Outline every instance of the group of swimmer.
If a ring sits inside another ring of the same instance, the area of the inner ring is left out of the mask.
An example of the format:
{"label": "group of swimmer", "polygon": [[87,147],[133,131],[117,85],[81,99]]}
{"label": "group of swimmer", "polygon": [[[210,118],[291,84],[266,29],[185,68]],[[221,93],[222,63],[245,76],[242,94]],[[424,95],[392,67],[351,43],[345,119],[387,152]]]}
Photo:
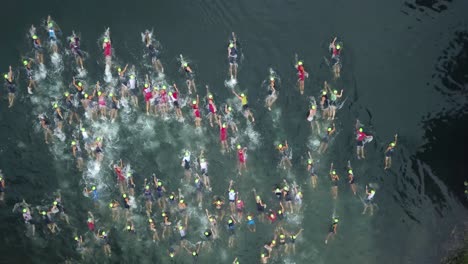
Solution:
{"label": "group of swimmer", "polygon": [[[88,232],[75,231],[71,237],[76,243],[76,249],[85,258],[93,254],[93,245],[100,245],[105,255],[112,256],[111,241],[112,233],[121,229],[137,239],[145,238],[167,248],[167,257],[173,260],[176,256],[185,252],[196,260],[203,251],[209,251],[215,241],[226,240],[228,248],[236,248],[238,232],[256,232],[257,224],[272,225],[274,230],[271,234],[264,234],[265,242],[259,253],[259,262],[264,263],[296,252],[295,243],[298,237],[303,231],[302,227],[286,222],[287,218],[300,214],[302,210],[303,188],[294,181],[280,180],[273,185],[271,197],[252,188],[249,193],[241,193],[238,187],[241,182],[248,182],[247,156],[248,144],[228,135],[242,133],[244,125],[235,116],[240,111],[245,118],[245,125],[251,126],[256,122],[245,92],[231,88],[236,103],[217,104],[220,100],[209,86],[205,86],[207,95],[200,97],[195,81],[195,71],[189,61],[180,54],[180,70],[185,76],[186,91],[164,77],[167,71],[160,59],[160,44],[148,30],[141,34],[149,69],[146,74],[141,74],[135,66],[114,62],[115,58],[110,30],[106,30],[101,39],[105,68],[104,81],[91,82],[85,78],[87,53],[81,49],[81,37],[74,32],[62,42],[62,31],[56,22],[49,16],[43,26],[44,32],[37,30],[33,25],[30,30],[31,56],[21,58],[25,74],[26,89],[29,96],[44,96],[52,98],[50,110],[39,114],[39,122],[44,134],[45,144],[65,142],[66,148],[76,162],[77,170],[85,172],[87,168],[97,165],[101,171],[107,169],[101,166],[106,158],[106,146],[113,143],[96,128],[101,124],[119,122],[119,112],[126,110],[139,113],[141,99],[144,99],[144,114],[164,119],[172,118],[181,122],[192,118],[195,129],[218,129],[221,150],[224,155],[234,151],[237,158],[237,174],[230,181],[224,193],[213,194],[208,167],[210,163],[203,146],[193,149],[186,148],[180,149],[183,180],[181,187],[172,185],[162,176],[154,174],[145,178],[138,173],[139,168],[130,167],[130,162],[124,162],[125,158],[113,163],[111,167],[115,176],[115,189],[110,193],[119,193],[109,200],[102,199],[102,193],[109,190],[90,179],[83,188],[83,195],[92,200],[96,207],[86,213]],[[317,188],[319,182],[313,157],[325,153],[337,129],[334,122],[344,90],[332,89],[333,85],[325,81],[319,105],[312,96],[306,118],[315,134],[320,137],[320,145],[313,156],[314,149],[307,152],[305,169],[310,176],[312,189]],[[24,201],[17,203],[13,211],[21,213],[30,233],[35,236],[37,226],[54,235],[70,223],[60,191],[56,191],[48,204],[31,205]],[[43,77],[38,77],[34,72],[46,69],[44,57],[48,52],[52,58],[66,54],[73,56],[75,77],[69,79],[69,85],[60,96],[48,94]],[[227,44],[228,77],[232,80],[237,80],[241,54],[239,41],[233,31]],[[329,45],[331,56],[329,63],[335,81],[340,79],[342,43],[335,37]],[[8,107],[13,107],[17,90],[19,74],[10,66],[4,77],[8,95]],[[364,145],[373,138],[365,132],[362,124],[357,119],[355,131],[357,159],[365,159]],[[266,82],[268,91],[265,101],[265,106],[270,112],[278,96],[276,84],[279,76],[272,69]],[[287,170],[292,167],[290,145],[285,140],[276,146],[280,158],[279,167]],[[374,214],[376,188],[366,185],[363,199],[364,207],[362,214]],[[296,59],[297,85],[300,95],[305,93],[305,79],[309,77],[303,61]],[[338,199],[339,174],[338,167],[331,163],[329,173],[332,199]],[[390,169],[392,158],[397,142],[396,134],[384,152],[384,170]],[[356,176],[349,160],[346,166],[347,181],[353,194],[357,196]],[[339,218],[333,215],[325,240],[326,245],[337,234]],[[0,171],[0,200],[4,200],[5,179]],[[194,222],[205,224],[200,235],[193,226]],[[204,221],[196,218],[194,211],[207,216]],[[48,34],[47,41],[42,42],[40,35]],[[232,263],[248,262],[236,257]],[[114,225],[105,221],[106,216],[110,216]],[[144,216],[145,222],[138,221],[137,215]],[[174,244],[172,237],[179,237],[178,242]],[[255,212],[247,209],[251,207],[257,208]],[[83,230],[79,226],[73,230]]]}

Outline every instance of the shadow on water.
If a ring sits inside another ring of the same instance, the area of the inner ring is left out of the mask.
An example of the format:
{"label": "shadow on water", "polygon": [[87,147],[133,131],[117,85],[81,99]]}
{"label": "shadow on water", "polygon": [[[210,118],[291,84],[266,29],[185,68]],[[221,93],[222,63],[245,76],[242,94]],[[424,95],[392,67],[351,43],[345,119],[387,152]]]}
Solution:
{"label": "shadow on water", "polygon": [[[467,178],[468,166],[466,159],[468,144],[466,137],[466,131],[468,131],[468,115],[466,108],[468,81],[468,31],[456,31],[453,39],[440,57],[436,66],[436,72],[432,76],[435,88],[441,95],[440,99],[443,106],[440,112],[429,114],[423,121],[426,142],[414,157],[422,163],[431,164],[429,174],[437,175],[437,177],[423,177],[423,185],[427,196],[431,201],[440,217],[445,217],[448,209],[454,210],[449,200],[457,199],[465,208],[468,206],[467,197],[464,193],[465,187],[463,183]],[[454,222],[448,241],[441,245],[442,254],[450,257],[443,260],[447,263],[466,263],[462,254],[466,255],[467,245],[466,241],[467,231],[467,221],[461,218]],[[416,174],[421,173],[420,166],[413,165]]]}

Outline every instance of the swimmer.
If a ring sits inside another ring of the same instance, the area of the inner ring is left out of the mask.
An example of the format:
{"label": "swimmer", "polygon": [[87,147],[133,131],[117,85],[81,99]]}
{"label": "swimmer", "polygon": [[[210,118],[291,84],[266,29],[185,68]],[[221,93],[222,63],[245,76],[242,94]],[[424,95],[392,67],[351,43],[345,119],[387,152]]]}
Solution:
{"label": "swimmer", "polygon": [[313,188],[314,190],[317,186],[317,180],[318,178],[315,172],[315,169],[313,160],[310,152],[308,151],[307,169],[308,172],[311,178],[312,189]]}
{"label": "swimmer", "polygon": [[218,213],[218,219],[222,220],[224,218],[225,212],[223,207],[224,205],[224,200],[219,196],[214,196],[213,199],[213,204],[215,208]]}
{"label": "swimmer", "polygon": [[50,122],[46,117],[45,115],[39,115],[39,118],[41,126],[44,131],[44,135],[45,143],[47,144],[53,139],[52,132],[50,128]]}
{"label": "swimmer", "polygon": [[208,116],[209,118],[210,126],[213,127],[213,123],[212,120],[214,116],[215,122],[218,122],[217,108],[215,104],[213,99],[213,95],[209,92],[208,86],[206,86],[207,94],[208,109],[209,111]]}
{"label": "swimmer", "polygon": [[120,67],[117,68],[118,78],[121,86],[121,94],[122,98],[125,98],[128,92],[127,79],[126,74],[128,66],[128,64],[127,63],[123,69]]}
{"label": "swimmer", "polygon": [[54,53],[58,53],[58,49],[56,31],[56,24],[48,15],[47,24],[47,29],[49,37],[50,44],[52,48],[52,52]]}
{"label": "swimmer", "polygon": [[270,255],[265,253],[262,253],[260,256],[260,262],[263,264],[267,264],[270,257]]}
{"label": "swimmer", "polygon": [[187,80],[186,78],[186,83],[188,88],[189,94],[192,94],[192,88],[194,92],[196,92],[196,88],[194,78],[194,73],[190,66],[189,66],[187,62],[181,61],[182,65],[181,66],[185,73]]}
{"label": "swimmer", "polygon": [[69,39],[69,47],[72,52],[72,54],[74,55],[77,65],[82,69],[80,70],[84,70],[83,61],[84,54],[80,47],[80,39],[73,31],[72,35]]}
{"label": "swimmer", "polygon": [[271,76],[269,81],[268,90],[268,95],[265,100],[266,107],[267,107],[269,111],[271,111],[271,107],[277,99],[277,92],[275,88],[275,78],[272,76]]}
{"label": "swimmer", "polygon": [[135,74],[132,73],[129,77],[128,84],[128,85],[130,92],[131,100],[134,106],[134,107],[138,107],[138,93],[136,78]]}
{"label": "swimmer", "polygon": [[8,108],[10,108],[13,106],[15,98],[16,90],[16,85],[14,82],[14,76],[11,65],[9,67],[9,71],[8,73],[4,75],[5,80],[5,84],[8,91],[8,101],[9,103]]}
{"label": "swimmer", "polygon": [[201,150],[200,155],[198,159],[201,173],[203,175],[207,175],[208,169],[208,163],[205,158],[204,155],[204,150]]}
{"label": "swimmer", "polygon": [[324,119],[330,116],[329,99],[327,93],[328,89],[329,91],[329,86],[327,82],[325,80],[324,82],[324,88],[321,93],[321,97],[320,104],[322,112],[322,119]]}
{"label": "swimmer", "polygon": [[154,198],[153,197],[152,190],[151,192],[150,186],[147,182],[147,180],[145,177],[144,184],[144,188],[143,195],[145,200],[145,204],[146,212],[149,217],[152,212],[152,203]]}
{"label": "swimmer", "polygon": [[373,200],[375,195],[375,191],[373,188],[369,188],[367,184],[365,190],[366,194],[366,198],[364,200],[364,208],[362,213],[363,215],[366,214],[367,209],[370,208],[370,216],[374,215],[373,214],[374,208],[374,204]]}
{"label": "swimmer", "polygon": [[354,173],[352,169],[350,161],[348,159],[347,173],[348,171],[348,182],[350,185],[352,191],[354,195],[356,195],[357,189],[356,190],[355,179],[356,181]]}
{"label": "swimmer", "polygon": [[200,127],[201,125],[201,116],[199,108],[199,97],[198,94],[196,100],[193,100],[192,103],[192,107],[195,119],[195,127]]}
{"label": "swimmer", "polygon": [[242,222],[243,217],[243,213],[245,206],[243,200],[241,200],[239,195],[237,192],[236,197],[235,205],[235,209],[237,212],[237,220],[239,223]]}
{"label": "swimmer", "polygon": [[337,99],[341,98],[343,94],[343,90],[341,90],[339,94],[337,90],[331,90],[330,86],[327,85],[330,95],[329,102],[329,106],[330,110],[329,111],[329,115],[328,120],[334,120],[335,118],[337,106],[337,102],[336,104]]}
{"label": "swimmer", "polygon": [[339,219],[337,218],[333,218],[332,223],[329,228],[329,232],[328,233],[325,242],[325,244],[328,244],[328,241],[332,238],[337,234],[337,230]]}
{"label": "swimmer", "polygon": [[[120,159],[119,164],[113,164],[113,168],[116,175],[116,179],[118,183],[120,192],[122,194],[126,192],[126,183],[125,185],[126,179],[123,173],[123,171],[124,165],[122,159]],[[97,142],[100,142],[100,140],[97,140]]]}
{"label": "swimmer", "polygon": [[146,83],[144,84],[143,93],[146,105],[146,114],[149,115],[150,106],[151,102],[150,102],[153,97],[152,91],[150,86],[149,83]]}
{"label": "swimmer", "polygon": [[152,44],[151,43],[148,47],[148,51],[151,59],[152,64],[156,71],[160,73],[164,73],[164,68],[160,60],[160,51]]}
{"label": "swimmer", "polygon": [[204,190],[205,186],[204,182],[198,174],[199,173],[195,173],[195,179],[194,181],[196,193],[196,202],[198,203],[198,207],[200,208],[202,207]]}
{"label": "swimmer", "polygon": [[300,189],[297,188],[298,186],[294,184],[293,186],[293,190],[295,195],[294,196],[294,207],[297,212],[299,212],[301,208],[303,199],[303,195]]}
{"label": "swimmer", "polygon": [[67,110],[69,119],[68,123],[71,125],[73,121],[73,118],[75,118],[76,122],[80,123],[80,119],[75,107],[74,100],[74,95],[69,93],[70,92],[65,92],[64,94],[65,98],[64,103]]}
{"label": "swimmer", "polygon": [[83,156],[79,142],[80,141],[73,140],[71,143],[72,153],[74,158],[76,159],[77,165],[76,165],[79,171],[82,171],[83,169]]}
{"label": "swimmer", "polygon": [[260,221],[263,222],[264,218],[265,210],[267,207],[267,206],[263,201],[259,195],[258,196],[254,187],[253,192],[256,203],[256,206]]}
{"label": "swimmer", "polygon": [[177,231],[178,230],[180,237],[180,245],[183,246],[184,239],[187,239],[188,227],[188,215],[186,215],[185,218],[184,223],[181,223],[181,221],[178,222],[176,226]]}
{"label": "swimmer", "polygon": [[209,209],[205,209],[205,211],[206,215],[211,227],[211,229],[213,233],[213,239],[215,239],[219,236],[218,235],[217,221],[215,216],[210,214],[208,210]]}
{"label": "swimmer", "polygon": [[178,101],[179,95],[179,91],[175,83],[173,85],[174,91],[168,93],[169,97],[169,99],[172,103],[174,107],[176,115],[177,118],[182,119],[183,119],[183,116],[181,108]]}
{"label": "swimmer", "polygon": [[32,64],[33,60],[29,59],[30,60],[26,59],[22,61],[25,68],[25,71],[26,77],[28,81],[28,86],[27,88],[28,94],[33,94],[32,90],[33,88],[36,89],[37,87],[36,83],[34,79],[34,76],[32,68]]}
{"label": "swimmer", "polygon": [[115,122],[116,119],[118,115],[118,110],[120,107],[120,102],[115,95],[116,94],[110,93],[109,96],[111,99],[111,103],[110,118],[112,123]]}
{"label": "swimmer", "polygon": [[236,37],[234,32],[232,32],[232,39],[229,44],[227,49],[228,53],[229,68],[229,72],[231,79],[237,79],[237,77],[238,61],[237,63],[238,57],[237,42]]}
{"label": "swimmer", "polygon": [[237,223],[233,216],[229,216],[228,220],[227,221],[227,228],[229,233],[228,246],[230,248],[234,247],[235,237],[234,233],[235,229],[235,224],[237,224]]}
{"label": "swimmer", "polygon": [[291,156],[291,152],[288,144],[286,140],[284,145],[280,143],[277,148],[280,154],[281,158],[279,166],[284,168],[282,169],[286,169],[286,167],[291,168],[292,166],[291,159],[290,161]]}
{"label": "swimmer", "polygon": [[156,191],[156,197],[158,204],[158,205],[161,209],[165,209],[166,206],[164,197],[164,193],[166,193],[166,190],[164,186],[163,187],[163,183],[160,179],[156,178],[156,176],[157,175],[153,174],[153,183],[155,187]]}
{"label": "swimmer", "polygon": [[69,218],[67,214],[65,213],[65,209],[62,203],[61,194],[59,190],[56,195],[56,197],[53,203],[52,211],[54,211],[54,213],[59,213],[60,219],[65,220],[66,223],[69,224]]}
{"label": "swimmer", "polygon": [[198,258],[200,250],[202,243],[203,242],[198,242],[200,243],[196,243],[196,248],[192,249],[191,250],[187,248],[185,244],[183,246],[184,250],[185,248],[187,252],[193,257],[193,261],[196,262]]}
{"label": "swimmer", "polygon": [[99,91],[99,83],[98,81],[98,86],[96,90],[98,98],[98,101],[99,111],[101,119],[106,120],[107,118],[107,106],[106,93]]}
{"label": "swimmer", "polygon": [[238,144],[237,147],[238,165],[238,171],[239,175],[242,175],[242,170],[243,170],[247,171],[246,162],[247,157],[246,156],[247,147],[240,147],[242,146]]}
{"label": "swimmer", "polygon": [[61,132],[62,132],[63,122],[64,118],[62,113],[61,108],[57,103],[54,103],[53,107],[54,109],[54,122],[55,122],[57,126],[56,128]]}
{"label": "swimmer", "polygon": [[165,239],[166,233],[170,231],[171,231],[171,227],[172,223],[173,222],[169,221],[169,214],[166,212],[162,212],[163,220],[163,227],[162,238]]}
{"label": "swimmer", "polygon": [[114,200],[109,203],[109,207],[111,210],[112,215],[112,219],[114,222],[118,220],[120,217],[120,213],[119,209],[120,205],[117,201]]}
{"label": "swimmer", "polygon": [[84,187],[83,194],[87,197],[89,197],[91,194],[92,196],[93,201],[97,203],[99,199],[99,194],[96,186],[93,185],[88,191],[88,188],[86,187]]}
{"label": "swimmer", "polygon": [[236,210],[236,202],[238,194],[239,193],[234,190],[233,185],[234,181],[232,180],[230,180],[229,186],[227,190],[228,194],[228,198],[230,206],[231,215],[234,215]]}
{"label": "swimmer", "polygon": [[255,233],[256,231],[256,227],[255,223],[254,216],[252,213],[248,213],[246,219],[247,217],[247,226],[250,232],[251,232]]}
{"label": "swimmer", "polygon": [[339,177],[337,173],[336,172],[333,167],[333,163],[331,163],[330,170],[329,174],[331,179],[332,184],[331,191],[333,199],[335,199],[336,200],[338,196],[338,185]]}
{"label": "swimmer", "polygon": [[165,116],[168,110],[168,99],[166,89],[167,91],[167,87],[166,85],[162,85],[162,88],[159,95],[159,106],[162,114]]}
{"label": "swimmer", "polygon": [[356,149],[357,153],[357,158],[360,159],[365,159],[364,150],[364,141],[368,135],[367,134],[363,132],[363,128],[359,126],[361,125],[357,119],[356,128],[356,137],[357,145]]}
{"label": "swimmer", "polygon": [[306,72],[302,61],[298,61],[295,67],[297,70],[298,80],[298,84],[301,96],[304,92],[304,82],[305,78],[308,78],[309,76],[308,72]]}
{"label": "swimmer", "polygon": [[186,150],[185,149],[184,155],[182,159],[181,166],[184,167],[184,172],[185,178],[189,183],[190,181],[192,172],[191,167],[191,155],[190,151]]}
{"label": "swimmer", "polygon": [[241,100],[243,113],[246,119],[249,120],[249,117],[251,117],[251,122],[254,123],[255,121],[255,119],[252,113],[249,108],[247,97],[244,93],[238,94],[233,90],[232,89],[233,94],[240,100]]}
{"label": "swimmer", "polygon": [[110,36],[110,33],[107,29],[106,33],[107,33],[103,40],[102,48],[104,52],[104,54],[106,66],[111,66],[112,52],[112,48]]}
{"label": "swimmer", "polygon": [[325,153],[328,147],[328,143],[329,143],[331,137],[336,130],[335,127],[335,125],[334,122],[330,128],[329,126],[325,132],[325,135],[321,138],[321,142],[318,151],[319,154]]}
{"label": "swimmer", "polygon": [[311,129],[314,130],[314,122],[317,127],[317,131],[321,130],[318,122],[315,117],[316,117],[317,111],[317,106],[314,98],[313,101],[313,102],[310,108],[307,113],[306,118],[306,119],[309,123],[310,121]]}
{"label": "swimmer", "polygon": [[390,169],[392,162],[392,156],[394,152],[395,148],[397,144],[397,134],[395,134],[394,139],[394,141],[390,143],[384,153],[385,158],[384,161],[385,167],[384,165],[384,170],[389,169]]}
{"label": "swimmer", "polygon": [[109,240],[108,235],[108,233],[104,231],[98,230],[96,234],[95,235],[96,238],[102,246],[104,252],[106,256],[111,257],[111,249]]}
{"label": "swimmer", "polygon": [[220,139],[223,152],[224,151],[230,152],[230,149],[228,145],[227,138],[228,138],[227,131],[228,133],[227,124],[225,123],[221,123],[221,117],[220,115],[217,119],[220,131]]}
{"label": "swimmer", "polygon": [[13,208],[11,212],[18,212],[22,214],[22,217],[26,225],[27,230],[31,231],[32,236],[36,235],[35,234],[35,228],[36,220],[35,222],[32,216],[31,205],[25,202],[23,198],[22,202],[16,203]]}
{"label": "swimmer", "polygon": [[30,31],[33,44],[33,47],[35,51],[35,56],[38,64],[43,64],[44,61],[43,56],[43,49],[42,44],[39,38],[36,34],[36,30],[34,26],[32,24]]}
{"label": "swimmer", "polygon": [[125,227],[122,231],[125,231],[132,234],[136,234],[136,232],[133,222],[128,220]]}
{"label": "swimmer", "polygon": [[289,233],[289,239],[288,243],[286,243],[285,249],[285,253],[288,254],[292,249],[292,252],[295,256],[296,252],[295,243],[299,234],[303,231],[302,227],[297,233]]}
{"label": "swimmer", "polygon": [[[290,213],[292,214],[294,213],[292,203],[292,196],[290,188],[289,190],[289,185],[285,179],[283,180],[284,184],[284,185],[282,189],[282,195],[284,198],[285,203],[286,207],[286,209],[288,208],[290,209]],[[283,210],[282,210],[283,212],[285,211]]]}
{"label": "swimmer", "polygon": [[92,232],[94,232],[95,228],[95,219],[93,215],[90,211],[88,211],[88,215],[87,222],[88,230]]}
{"label": "swimmer", "polygon": [[[72,84],[77,90],[77,95],[79,99],[83,99],[83,96],[85,92],[84,91],[85,87],[84,87],[82,82],[80,80],[77,84],[75,79],[73,76]],[[99,84],[99,80],[96,85],[98,86]]]}
{"label": "swimmer", "polygon": [[149,225],[149,229],[152,234],[152,238],[153,242],[160,241],[157,229],[156,230],[156,225],[153,219],[151,218],[148,219]]}
{"label": "swimmer", "polygon": [[233,117],[233,110],[231,106],[229,106],[226,104],[224,108],[224,119],[226,124],[230,127],[232,132],[235,133],[239,130],[238,129]]}
{"label": "swimmer", "polygon": [[331,59],[333,72],[334,74],[334,78],[335,80],[339,78],[340,77],[341,69],[341,58],[340,54],[342,49],[342,46],[338,43],[336,43],[337,37],[335,37],[331,43],[330,42],[329,48],[331,51],[332,55]]}

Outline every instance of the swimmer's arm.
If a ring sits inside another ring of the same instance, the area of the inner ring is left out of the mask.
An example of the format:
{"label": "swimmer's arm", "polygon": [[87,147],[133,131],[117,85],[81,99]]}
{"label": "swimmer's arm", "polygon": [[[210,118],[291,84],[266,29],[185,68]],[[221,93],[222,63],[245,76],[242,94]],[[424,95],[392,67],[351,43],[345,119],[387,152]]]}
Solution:
{"label": "swimmer's arm", "polygon": [[13,80],[13,73],[11,65],[9,67],[8,78],[11,83]]}
{"label": "swimmer's arm", "polygon": [[308,154],[309,159],[313,159],[312,158],[310,151],[307,152]]}
{"label": "swimmer's arm", "polygon": [[197,107],[199,104],[199,95],[197,93]]}
{"label": "swimmer's arm", "polygon": [[239,95],[233,90],[232,89],[233,94],[239,99],[242,100],[242,97]]}
{"label": "swimmer's arm", "polygon": [[296,234],[295,236],[297,237],[303,230],[302,227]]}
{"label": "swimmer's arm", "polygon": [[233,262],[232,264],[236,264],[238,262],[238,258],[236,257]]}
{"label": "swimmer's arm", "polygon": [[233,182],[233,180],[230,180],[229,187],[228,188],[228,192],[229,192],[232,186]]}
{"label": "swimmer's arm", "polygon": [[290,148],[289,147],[286,139],[285,144],[286,149]]}
{"label": "swimmer's arm", "polygon": [[76,157],[76,148],[72,148],[72,152],[74,157]]}
{"label": "swimmer's arm", "polygon": [[332,130],[330,134],[334,133],[336,129],[335,130],[335,125],[333,122],[332,126]]}
{"label": "swimmer's arm", "polygon": [[348,170],[350,170],[351,169],[352,171],[352,167],[349,159],[347,163]]}
{"label": "swimmer's arm", "polygon": [[284,208],[282,202],[280,202],[280,206],[283,213],[284,212]]}
{"label": "swimmer's arm", "polygon": [[335,37],[332,42],[331,44],[334,46],[337,39],[337,37]]}
{"label": "swimmer's arm", "polygon": [[330,167],[330,171],[329,173],[331,176],[333,169],[333,162],[332,162]]}
{"label": "swimmer's arm", "polygon": [[395,134],[394,138],[395,148],[397,144],[397,140],[398,134]]}
{"label": "swimmer's arm", "polygon": [[339,95],[336,96],[339,98],[341,98],[343,94],[343,89],[341,90]]}
{"label": "swimmer's arm", "polygon": [[122,71],[122,75],[126,72],[128,65],[127,63],[126,65]]}
{"label": "swimmer's arm", "polygon": [[174,82],[173,86],[177,93],[179,93],[179,91],[175,83]]}

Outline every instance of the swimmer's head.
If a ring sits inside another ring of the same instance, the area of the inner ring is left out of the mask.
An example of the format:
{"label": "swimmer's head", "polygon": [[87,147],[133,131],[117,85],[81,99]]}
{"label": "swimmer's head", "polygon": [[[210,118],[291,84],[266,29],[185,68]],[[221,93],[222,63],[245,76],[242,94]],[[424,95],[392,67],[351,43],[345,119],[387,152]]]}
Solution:
{"label": "swimmer's head", "polygon": [[76,144],[76,141],[72,141],[71,144],[73,146],[77,145]]}
{"label": "swimmer's head", "polygon": [[359,132],[363,132],[363,128],[361,128],[363,127],[359,128]]}
{"label": "swimmer's head", "polygon": [[69,92],[65,92],[64,95],[66,97],[68,97],[70,95]]}
{"label": "swimmer's head", "polygon": [[33,40],[37,40],[38,39],[37,35],[33,35],[32,38]]}
{"label": "swimmer's head", "polygon": [[395,147],[396,143],[395,145],[395,142],[391,142],[390,145],[391,147]]}
{"label": "swimmer's head", "polygon": [[232,44],[231,42],[229,45],[229,48],[233,48],[234,46],[233,42]]}
{"label": "swimmer's head", "polygon": [[337,50],[341,49],[341,45],[339,44],[337,44],[336,47]]}
{"label": "swimmer's head", "polygon": [[239,143],[237,146],[238,151],[239,150],[241,149],[241,145]]}
{"label": "swimmer's head", "polygon": [[353,171],[354,170],[350,169],[347,171],[349,172],[347,173],[352,175],[353,173]]}
{"label": "swimmer's head", "polygon": [[24,66],[27,66],[28,65],[28,61],[26,60],[24,60],[23,63]]}
{"label": "swimmer's head", "polygon": [[110,40],[106,37],[105,39],[104,37],[104,43],[110,42],[108,41]]}
{"label": "swimmer's head", "polygon": [[80,82],[78,82],[78,86],[81,87],[82,87],[82,83]]}
{"label": "swimmer's head", "polygon": [[312,105],[311,109],[314,110],[316,109],[316,105]]}
{"label": "swimmer's head", "polygon": [[132,75],[130,75],[130,79],[135,79],[135,77],[132,73]]}
{"label": "swimmer's head", "polygon": [[186,63],[183,63],[183,67],[188,67],[188,63],[184,62]]}
{"label": "swimmer's head", "polygon": [[312,163],[312,159],[308,159],[308,164],[311,165]]}

